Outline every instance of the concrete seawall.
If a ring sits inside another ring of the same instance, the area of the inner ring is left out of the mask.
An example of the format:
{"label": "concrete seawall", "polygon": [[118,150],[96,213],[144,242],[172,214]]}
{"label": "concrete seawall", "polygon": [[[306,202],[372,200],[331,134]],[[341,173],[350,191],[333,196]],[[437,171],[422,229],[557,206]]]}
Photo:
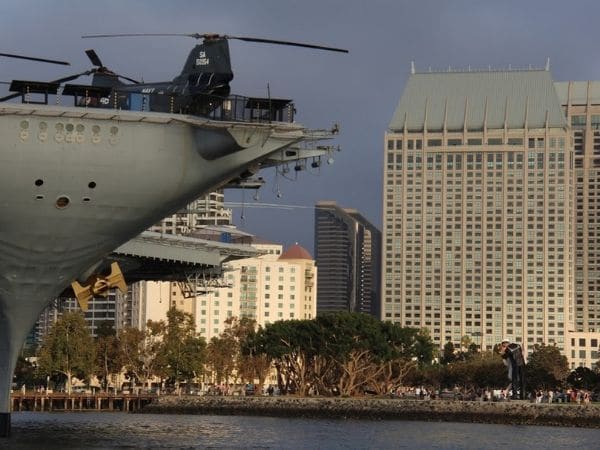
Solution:
{"label": "concrete seawall", "polygon": [[381,420],[408,420],[537,425],[600,428],[600,406],[593,405],[561,404],[535,404],[521,401],[499,402],[481,402],[436,400],[428,401],[376,398],[319,398],[279,397],[223,397],[161,396],[141,409],[139,413],[239,415],[254,415],[280,417]]}

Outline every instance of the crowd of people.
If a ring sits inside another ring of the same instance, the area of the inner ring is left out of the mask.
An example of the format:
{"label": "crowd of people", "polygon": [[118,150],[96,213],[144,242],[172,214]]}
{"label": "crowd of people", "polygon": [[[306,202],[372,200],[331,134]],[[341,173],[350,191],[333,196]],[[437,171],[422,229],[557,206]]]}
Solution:
{"label": "crowd of people", "polygon": [[[510,389],[482,389],[473,390],[457,388],[453,390],[437,390],[430,387],[408,387],[406,388],[400,388],[391,393],[392,397],[397,398],[421,400],[460,400],[496,402],[501,401],[508,401],[513,399]],[[533,403],[566,403],[589,404],[594,400],[591,392],[585,390],[571,389],[565,390],[538,390],[529,394],[524,399]]]}

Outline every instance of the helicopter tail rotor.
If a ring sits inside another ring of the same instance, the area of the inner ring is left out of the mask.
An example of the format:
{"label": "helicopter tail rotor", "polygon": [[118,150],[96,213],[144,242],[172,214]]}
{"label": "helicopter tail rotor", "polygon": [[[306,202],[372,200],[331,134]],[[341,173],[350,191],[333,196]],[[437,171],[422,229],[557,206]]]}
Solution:
{"label": "helicopter tail rotor", "polygon": [[97,68],[91,69],[91,73],[112,76],[126,80],[131,82],[135,84],[139,84],[140,82],[134,79],[118,74],[104,66],[100,58],[94,49],[86,49],[85,52],[92,64]]}
{"label": "helicopter tail rotor", "polygon": [[104,67],[99,57],[95,51],[96,50],[90,49],[88,49],[84,51],[88,57],[93,65],[97,67]]}

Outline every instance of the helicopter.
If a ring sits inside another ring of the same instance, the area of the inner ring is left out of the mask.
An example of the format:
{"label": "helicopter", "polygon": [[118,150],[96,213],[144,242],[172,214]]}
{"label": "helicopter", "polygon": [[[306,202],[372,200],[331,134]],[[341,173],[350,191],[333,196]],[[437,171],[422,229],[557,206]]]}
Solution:
{"label": "helicopter", "polygon": [[[250,42],[301,47],[335,52],[348,53],[348,50],[320,45],[262,38],[204,33],[129,33],[125,34],[103,34],[85,35],[81,38],[104,38],[154,36],[184,36],[203,41],[190,51],[180,74],[170,81],[146,83],[115,73],[104,65],[94,49],[85,51],[94,68],[50,82],[54,88],[61,84],[86,75],[93,75],[91,86],[66,84],[62,94],[79,96],[80,106],[113,107],[129,109],[136,105],[129,104],[136,101],[144,102],[143,109],[160,112],[177,112],[194,115],[206,115],[219,106],[230,93],[230,83],[233,78],[228,41],[233,39]],[[0,102],[22,95],[27,85],[25,81],[12,85],[10,90],[18,93],[0,98]]]}

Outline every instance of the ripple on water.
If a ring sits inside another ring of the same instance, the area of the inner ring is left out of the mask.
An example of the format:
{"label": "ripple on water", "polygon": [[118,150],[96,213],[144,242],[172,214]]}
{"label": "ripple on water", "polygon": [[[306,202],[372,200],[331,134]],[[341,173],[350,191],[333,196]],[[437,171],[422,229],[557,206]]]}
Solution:
{"label": "ripple on water", "polygon": [[327,420],[232,416],[173,415],[143,415],[116,413],[24,413],[13,413],[13,433],[9,439],[0,439],[0,449],[89,449],[168,448],[191,449],[199,448],[240,449],[321,449],[418,448],[451,449],[520,448],[527,449],[548,448],[591,449],[600,447],[600,430],[590,429],[455,423],[389,421]]}

